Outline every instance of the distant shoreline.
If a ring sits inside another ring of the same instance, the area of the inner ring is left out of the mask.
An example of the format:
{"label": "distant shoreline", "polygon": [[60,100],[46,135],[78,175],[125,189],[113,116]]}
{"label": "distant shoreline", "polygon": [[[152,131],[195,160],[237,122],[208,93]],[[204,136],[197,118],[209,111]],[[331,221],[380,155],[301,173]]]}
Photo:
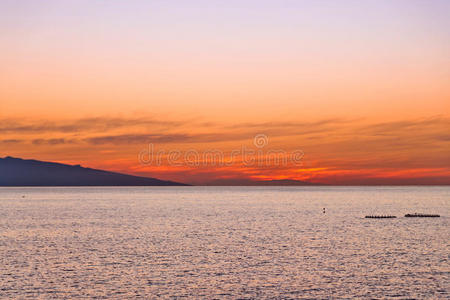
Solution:
{"label": "distant shoreline", "polygon": [[326,188],[331,187],[450,187],[450,184],[438,185],[327,185],[323,184],[319,185],[195,185],[186,184],[182,185],[123,185],[0,185],[0,188],[30,187],[68,187],[66,188],[75,187],[83,187],[87,188],[102,187],[121,188],[126,187],[138,187],[142,188],[151,187],[165,187],[169,188],[192,187],[282,187],[293,188],[300,187],[305,188],[314,187],[322,187]]}

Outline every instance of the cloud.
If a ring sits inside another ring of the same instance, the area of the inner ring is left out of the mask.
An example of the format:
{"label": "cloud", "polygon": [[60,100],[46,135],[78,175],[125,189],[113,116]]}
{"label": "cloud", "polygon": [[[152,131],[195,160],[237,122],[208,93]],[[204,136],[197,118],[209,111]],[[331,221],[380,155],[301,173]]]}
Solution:
{"label": "cloud", "polygon": [[321,127],[329,125],[334,125],[351,123],[356,120],[350,120],[338,118],[331,118],[329,119],[325,119],[312,122],[274,122],[244,123],[240,123],[232,125],[226,126],[225,128],[233,129],[246,128],[266,129],[275,128],[284,128],[293,127],[297,128],[312,127]]}
{"label": "cloud", "polygon": [[3,139],[5,140],[0,140],[0,144],[6,144],[4,145],[13,144],[22,143],[23,141],[24,140],[16,139]]}
{"label": "cloud", "polygon": [[[148,144],[164,145],[165,150],[190,148],[201,151],[205,149],[218,149],[227,153],[234,149],[239,149],[244,146],[249,148],[253,147],[253,137],[261,132],[269,137],[269,144],[262,150],[279,149],[287,151],[302,150],[305,154],[303,167],[291,166],[244,167],[238,163],[231,167],[215,168],[211,166],[181,170],[168,165],[154,170],[152,176],[157,177],[162,174],[167,179],[182,181],[192,177],[198,182],[218,178],[287,178],[344,184],[349,183],[373,184],[395,182],[399,183],[415,182],[413,178],[419,178],[417,182],[448,182],[449,175],[443,171],[436,172],[440,167],[448,170],[450,163],[450,137],[448,133],[450,126],[450,119],[442,116],[429,118],[414,119],[372,123],[362,119],[352,120],[332,118],[306,122],[271,122],[226,124],[191,121],[160,121],[149,118],[113,118],[103,117],[75,120],[64,122],[50,122],[42,121],[28,122],[17,120],[9,123],[0,119],[1,145],[19,151],[33,149],[32,147],[24,148],[23,145],[40,146],[65,159],[69,153],[77,153],[80,161],[85,155],[89,161],[96,152],[106,148],[115,150],[107,159],[115,163],[118,158],[131,160],[131,155],[136,158],[135,148],[125,149],[126,145],[139,145],[144,147]],[[130,169],[137,161],[133,161],[122,165],[123,170]],[[75,151],[62,152],[56,145],[63,145]],[[98,164],[106,164],[105,158],[97,155]],[[411,175],[396,172],[411,170]],[[436,171],[426,174],[427,169]]]}
{"label": "cloud", "polygon": [[361,128],[362,133],[374,135],[389,135],[394,134],[399,132],[403,133],[414,132],[421,132],[425,131],[429,132],[433,130],[439,130],[446,129],[450,128],[450,118],[446,118],[441,116],[437,116],[429,118],[412,120],[405,120],[399,121],[378,123],[365,126]]}
{"label": "cloud", "polygon": [[134,144],[157,143],[164,143],[185,142],[191,140],[193,137],[186,134],[124,134],[120,135],[114,135],[98,136],[85,139],[87,143],[95,145],[108,144]]}
{"label": "cloud", "polygon": [[68,144],[72,144],[76,142],[77,141],[73,140],[62,138],[55,138],[51,139],[36,139],[32,140],[32,144],[35,145],[55,145]]}
{"label": "cloud", "polygon": [[0,133],[31,134],[38,134],[51,132],[70,133],[101,131],[106,131],[121,128],[130,128],[138,126],[143,127],[153,126],[164,127],[177,127],[186,124],[187,121],[166,121],[149,118],[122,118],[100,117],[94,118],[86,118],[68,121],[56,121],[34,120],[26,122],[18,119],[4,119],[0,120]]}
{"label": "cloud", "polygon": [[152,134],[131,134],[109,135],[91,137],[84,139],[87,143],[95,145],[108,144],[143,144],[152,143],[156,144],[173,143],[209,143],[231,141],[242,140],[252,138],[252,136],[247,134],[237,133],[213,132],[215,133],[195,134],[182,133],[174,134],[166,134],[162,133]]}

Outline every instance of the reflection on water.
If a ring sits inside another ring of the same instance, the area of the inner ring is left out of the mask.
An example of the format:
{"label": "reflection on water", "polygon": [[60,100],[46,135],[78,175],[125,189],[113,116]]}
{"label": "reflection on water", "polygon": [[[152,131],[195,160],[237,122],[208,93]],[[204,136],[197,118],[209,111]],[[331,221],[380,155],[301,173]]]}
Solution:
{"label": "reflection on water", "polygon": [[[158,297],[253,298],[331,298],[348,297],[449,298],[449,292],[450,188],[445,187],[209,187],[160,187],[154,188],[0,188],[0,296],[26,298],[97,297],[101,298]],[[442,218],[402,218],[408,212],[439,213]],[[394,214],[398,219],[364,219],[367,214]]]}

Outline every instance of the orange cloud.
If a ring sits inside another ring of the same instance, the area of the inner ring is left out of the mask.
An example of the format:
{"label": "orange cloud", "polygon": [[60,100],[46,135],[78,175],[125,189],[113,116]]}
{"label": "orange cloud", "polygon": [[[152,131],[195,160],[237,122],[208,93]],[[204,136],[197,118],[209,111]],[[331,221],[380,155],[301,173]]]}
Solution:
{"label": "orange cloud", "polygon": [[[403,184],[408,183],[441,184],[450,183],[450,139],[448,133],[450,119],[443,116],[387,122],[369,122],[363,119],[327,119],[305,122],[274,121],[270,122],[232,124],[200,121],[161,121],[151,118],[116,118],[102,117],[60,121],[20,120],[4,119],[0,121],[2,152],[7,155],[64,162],[81,163],[88,166],[193,183],[201,183],[217,180],[249,180],[294,179],[336,184]],[[253,151],[264,151],[265,156],[260,159],[268,159],[270,151],[284,150],[288,154],[297,149],[304,151],[303,166],[285,164],[247,165],[241,153],[230,155],[235,151],[244,148]],[[233,160],[231,164],[218,166],[201,158],[198,165],[183,164],[175,166],[167,163],[168,152],[174,150],[184,153],[190,150],[202,152],[210,150],[221,151],[223,161]],[[150,143],[155,147],[155,151],[164,151],[163,163],[156,165],[141,165],[137,155]],[[258,132],[268,135],[268,144],[262,149],[256,148],[252,139]]]}

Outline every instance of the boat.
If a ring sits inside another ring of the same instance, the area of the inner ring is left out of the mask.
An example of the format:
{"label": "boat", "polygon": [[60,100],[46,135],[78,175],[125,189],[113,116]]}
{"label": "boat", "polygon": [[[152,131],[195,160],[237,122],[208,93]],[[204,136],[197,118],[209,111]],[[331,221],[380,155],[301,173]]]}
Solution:
{"label": "boat", "polygon": [[427,214],[419,213],[416,213],[412,214],[405,214],[405,217],[440,217],[440,215],[436,214]]}
{"label": "boat", "polygon": [[392,218],[396,218],[396,216],[388,215],[368,215],[364,217],[367,218],[372,218],[379,219]]}

